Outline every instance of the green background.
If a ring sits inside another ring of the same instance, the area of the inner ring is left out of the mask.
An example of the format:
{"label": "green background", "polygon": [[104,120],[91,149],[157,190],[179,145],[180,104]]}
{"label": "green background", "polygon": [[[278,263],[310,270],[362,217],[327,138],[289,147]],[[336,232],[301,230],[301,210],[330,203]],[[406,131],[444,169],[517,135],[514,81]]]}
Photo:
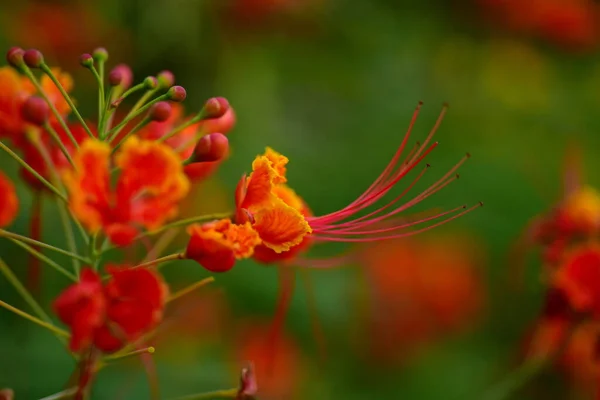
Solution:
{"label": "green background", "polygon": [[[482,268],[489,299],[483,318],[472,331],[439,342],[418,358],[398,368],[381,368],[365,363],[350,349],[350,332],[357,315],[349,294],[358,282],[353,268],[312,273],[319,310],[329,345],[329,357],[324,369],[318,369],[304,295],[298,291],[286,325],[307,359],[304,389],[296,398],[367,399],[477,399],[513,367],[520,340],[537,313],[543,288],[538,282],[535,266],[529,270],[525,291],[513,293],[507,287],[509,249],[531,217],[551,206],[561,195],[561,167],[566,145],[573,141],[582,145],[587,181],[596,183],[600,88],[600,66],[597,53],[576,54],[487,26],[475,4],[468,1],[310,0],[296,12],[278,15],[275,21],[235,22],[225,17],[218,1],[182,0],[117,1],[88,2],[103,32],[86,39],[87,30],[70,32],[76,50],[39,48],[51,59],[70,59],[76,81],[75,95],[87,115],[93,115],[96,100],[91,77],[75,65],[80,47],[103,45],[111,54],[110,63],[129,62],[138,78],[169,68],[188,91],[187,110],[199,110],[204,100],[216,95],[227,97],[237,112],[238,123],[229,136],[233,154],[215,177],[228,197],[242,173],[249,171],[253,157],[268,145],[290,157],[289,182],[318,215],[339,209],[359,195],[384,168],[402,138],[418,100],[425,103],[415,129],[415,138],[424,138],[446,101],[451,106],[437,136],[441,144],[428,159],[440,176],[468,151],[473,156],[461,170],[461,179],[426,202],[425,207],[448,207],[485,201],[485,206],[442,229],[446,232],[466,231],[483,239],[487,262]],[[69,357],[48,333],[0,309],[0,387],[14,387],[18,399],[35,399],[60,391],[73,368]],[[163,398],[236,385],[224,337],[207,346],[201,334],[196,341],[156,354]],[[269,317],[273,312],[277,290],[276,270],[245,261],[212,284],[224,290],[238,319],[254,315]],[[140,365],[132,360],[101,372],[93,397],[111,399],[124,386],[133,385],[125,398],[147,398],[147,385]],[[0,48],[34,45],[20,16],[30,1],[0,6]],[[166,267],[166,278],[180,286],[208,275],[193,263]],[[1,240],[0,255],[22,277],[27,257],[9,243]],[[53,244],[63,245],[53,206],[47,203],[44,239]],[[67,283],[49,270],[45,275],[44,307]],[[20,185],[21,213],[11,230],[26,233],[30,191]],[[10,304],[22,304],[8,282],[0,279],[0,297]],[[565,398],[559,389],[549,393],[516,394],[514,398]],[[16,178],[16,165],[1,155],[3,170]],[[324,246],[314,254],[334,254],[340,248]],[[200,194],[199,203],[211,203],[213,193]],[[74,8],[75,2],[59,1],[52,6]]]}

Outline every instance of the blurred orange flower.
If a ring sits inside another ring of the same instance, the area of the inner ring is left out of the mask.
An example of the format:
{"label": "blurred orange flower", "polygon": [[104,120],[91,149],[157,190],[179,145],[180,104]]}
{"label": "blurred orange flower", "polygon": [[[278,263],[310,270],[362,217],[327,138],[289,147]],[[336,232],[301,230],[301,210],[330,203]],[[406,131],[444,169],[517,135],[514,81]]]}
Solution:
{"label": "blurred orange flower", "polygon": [[471,325],[481,313],[484,306],[486,293],[478,268],[482,265],[481,250],[471,237],[449,236],[434,236],[425,240],[409,239],[380,242],[365,248],[362,256],[366,286],[365,303],[366,333],[367,346],[374,357],[379,360],[392,361],[404,358],[414,349]]}

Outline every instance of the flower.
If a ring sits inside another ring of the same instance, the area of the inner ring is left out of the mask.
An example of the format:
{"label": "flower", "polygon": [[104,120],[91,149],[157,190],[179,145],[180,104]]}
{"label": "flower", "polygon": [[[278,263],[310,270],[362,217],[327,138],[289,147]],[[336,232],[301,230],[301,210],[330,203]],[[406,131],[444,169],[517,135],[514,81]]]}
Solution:
{"label": "flower", "polygon": [[111,166],[110,147],[106,142],[90,139],[86,140],[75,155],[74,160],[77,170],[67,170],[64,175],[65,184],[69,192],[69,203],[73,212],[89,231],[96,232],[102,229],[114,244],[121,246],[129,245],[137,234],[140,226],[147,229],[155,229],[177,214],[178,202],[188,193],[189,183],[183,172],[180,160],[174,151],[168,146],[158,142],[143,140],[131,135],[125,142],[114,158],[114,165],[120,172],[114,190],[110,182]]}
{"label": "flower", "polygon": [[586,244],[570,249],[565,256],[561,265],[556,269],[552,281],[553,285],[564,293],[573,309],[578,312],[591,313],[596,317],[600,316],[600,245],[596,243]]}
{"label": "flower", "polygon": [[478,0],[491,17],[510,29],[528,35],[544,39],[568,50],[589,50],[598,45],[599,34],[598,17],[600,13],[600,8],[591,0],[566,1],[560,0],[533,0],[526,2],[515,0]]}
{"label": "flower", "polygon": [[[408,218],[397,216],[440,190],[456,179],[455,171],[467,160],[468,154],[440,179],[427,189],[404,204],[396,205],[410,190],[429,168],[427,164],[403,192],[388,203],[362,216],[356,215],[371,208],[385,196],[405,177],[438,145],[430,142],[444,115],[445,109],[425,141],[414,148],[405,159],[401,159],[420,108],[420,103],[414,114],[409,129],[396,153],[384,171],[366,191],[345,208],[323,216],[314,216],[304,200],[288,186],[286,177],[288,158],[270,148],[266,149],[265,153],[256,157],[252,164],[252,174],[242,177],[237,186],[235,194],[236,211],[233,222],[239,225],[249,224],[257,232],[261,242],[255,249],[254,253],[246,252],[238,258],[247,258],[253,253],[259,262],[291,262],[314,242],[371,242],[408,236],[425,231],[454,219],[482,205],[482,203],[468,209],[464,206],[418,218]],[[415,229],[418,225],[435,220],[431,225]]]}
{"label": "flower", "polygon": [[302,356],[297,344],[289,335],[279,335],[275,344],[270,335],[270,324],[259,321],[251,321],[244,327],[238,329],[238,336],[234,346],[237,360],[241,363],[252,363],[253,380],[258,383],[256,397],[262,399],[288,399],[297,398],[300,385],[302,381]]}
{"label": "flower", "polygon": [[147,269],[109,265],[105,267],[112,277],[104,287],[98,274],[89,268],[82,270],[80,281],[65,289],[54,302],[54,308],[60,320],[71,328],[71,338],[69,346],[73,352],[79,352],[93,345],[106,352],[116,351],[126,343],[133,342],[155,326],[161,319],[168,292],[168,288],[157,273]]}
{"label": "flower", "polygon": [[195,260],[209,270],[213,272],[223,272],[227,271],[233,267],[236,260],[250,257],[253,253],[254,249],[261,241],[256,231],[253,230],[250,223],[246,223],[242,225],[233,224],[228,218],[214,222],[201,225],[195,224],[188,227],[188,234],[191,236],[186,249],[186,258]]}
{"label": "flower", "polygon": [[100,278],[92,269],[84,269],[81,274],[80,281],[67,288],[58,296],[53,305],[56,313],[61,321],[71,328],[71,336],[69,346],[72,351],[78,352],[88,347],[93,342],[95,333],[102,325],[105,321],[106,315],[107,302],[103,292],[102,283]]}
{"label": "flower", "polygon": [[14,186],[7,176],[0,172],[0,228],[10,225],[16,216],[19,208],[19,203]]}
{"label": "flower", "polygon": [[399,358],[404,358],[417,349],[472,325],[483,309],[485,298],[484,285],[478,270],[482,263],[480,251],[473,239],[468,236],[454,235],[435,236],[425,239],[408,238],[375,243],[364,248],[361,254],[364,277],[360,282],[364,297],[364,320],[360,324],[366,328],[365,337],[360,339],[361,344],[366,343],[371,355],[381,361],[394,361]]}

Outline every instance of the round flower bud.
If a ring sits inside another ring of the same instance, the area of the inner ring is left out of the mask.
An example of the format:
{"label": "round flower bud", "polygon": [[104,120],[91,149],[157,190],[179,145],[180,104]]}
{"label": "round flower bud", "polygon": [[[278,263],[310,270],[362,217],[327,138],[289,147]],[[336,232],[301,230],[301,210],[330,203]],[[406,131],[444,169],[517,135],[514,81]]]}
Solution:
{"label": "round flower bud", "polygon": [[206,102],[203,108],[203,114],[204,118],[217,118],[221,117],[228,111],[230,107],[229,102],[225,98],[221,97],[215,97],[206,101]]}
{"label": "round flower bud", "polygon": [[165,101],[160,101],[162,102],[158,102],[151,107],[148,116],[151,120],[158,122],[163,122],[169,119],[172,109],[169,103]]}
{"label": "round flower bud", "polygon": [[125,64],[120,64],[115,66],[109,74],[108,78],[110,85],[115,86],[119,85],[126,89],[130,87],[133,81],[133,74],[130,67]]}
{"label": "round flower bud", "polygon": [[177,102],[181,102],[185,100],[186,96],[187,96],[186,91],[182,86],[174,86],[169,89],[167,93],[170,99],[171,100]]}
{"label": "round flower bud", "polygon": [[157,75],[158,85],[159,83],[159,88],[165,89],[169,88],[174,85],[175,81],[175,77],[173,73],[171,71],[165,70],[166,71],[162,71]]}
{"label": "round flower bud", "polygon": [[7,53],[6,58],[8,63],[12,66],[18,69],[24,65],[24,55],[25,51],[21,48],[17,47],[12,47]]}
{"label": "round flower bud", "polygon": [[39,50],[35,49],[30,49],[26,51],[25,52],[23,56],[24,60],[28,67],[33,68],[38,68],[43,64],[44,60],[44,58],[42,54]]}
{"label": "round flower bud", "polygon": [[227,137],[220,133],[212,133],[202,137],[198,142],[195,148],[192,157],[192,162],[210,162],[217,161],[223,158],[227,155],[229,149],[229,145]]}
{"label": "round flower bud", "polygon": [[108,53],[106,49],[102,47],[99,47],[94,50],[92,54],[93,54],[93,56],[94,60],[104,62],[108,60]]}
{"label": "round flower bud", "polygon": [[27,99],[23,105],[21,110],[22,116],[26,121],[35,125],[41,126],[45,124],[48,120],[50,114],[50,110],[48,105],[46,101],[38,96],[32,96]]}
{"label": "round flower bud", "polygon": [[85,53],[80,56],[80,63],[83,67],[87,68],[91,68],[93,66],[94,62],[92,55]]}
{"label": "round flower bud", "polygon": [[152,76],[149,76],[145,78],[143,82],[146,88],[150,90],[156,89],[158,86],[158,82],[157,78]]}

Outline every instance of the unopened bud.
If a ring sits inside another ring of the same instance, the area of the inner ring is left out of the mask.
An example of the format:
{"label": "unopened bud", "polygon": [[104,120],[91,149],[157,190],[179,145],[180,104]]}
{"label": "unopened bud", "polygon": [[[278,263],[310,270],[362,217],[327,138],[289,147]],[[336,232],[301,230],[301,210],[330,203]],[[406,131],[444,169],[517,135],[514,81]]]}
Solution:
{"label": "unopened bud", "polygon": [[171,100],[177,102],[181,102],[185,100],[186,96],[187,96],[186,91],[182,86],[174,86],[169,89],[167,93],[170,99]]}
{"label": "unopened bud", "polygon": [[143,82],[146,88],[150,90],[156,89],[158,87],[158,83],[157,78],[152,76],[149,76],[145,78]]}
{"label": "unopened bud", "polygon": [[12,47],[7,53],[6,58],[8,63],[15,68],[19,69],[20,68],[24,65],[24,55],[25,51],[22,48],[18,47]]}
{"label": "unopened bud", "polygon": [[26,121],[35,125],[41,126],[45,124],[48,120],[50,112],[49,107],[46,101],[38,96],[32,96],[27,99],[23,105],[21,110],[22,116]]}
{"label": "unopened bud", "polygon": [[229,103],[226,98],[220,97],[215,97],[206,101],[202,111],[204,118],[218,118],[224,115],[230,107]]}
{"label": "unopened bud", "polygon": [[165,89],[169,88],[174,85],[175,81],[175,77],[173,73],[170,71],[166,70],[161,72],[157,75],[158,84],[160,89]]}
{"label": "unopened bud", "polygon": [[169,103],[165,101],[160,101],[162,102],[158,102],[152,106],[147,116],[152,120],[158,122],[163,122],[169,119],[172,109]]}
{"label": "unopened bud", "polygon": [[104,47],[99,47],[94,50],[92,54],[94,59],[95,60],[99,62],[103,62],[107,61],[109,56],[107,51]]}
{"label": "unopened bud", "polygon": [[133,81],[133,74],[130,67],[125,64],[119,64],[113,68],[109,74],[108,78],[110,85],[115,86],[120,85],[122,88],[126,89],[130,87]]}
{"label": "unopened bud", "polygon": [[85,53],[80,56],[80,63],[83,67],[87,68],[91,68],[93,66],[94,62],[92,55]]}
{"label": "unopened bud", "polygon": [[39,68],[42,64],[44,62],[44,58],[42,53],[39,50],[35,49],[30,49],[26,51],[25,52],[23,56],[24,60],[28,67],[33,68]]}
{"label": "unopened bud", "polygon": [[198,142],[191,157],[191,162],[211,162],[220,160],[226,156],[229,149],[229,145],[227,137],[220,133],[212,133],[202,137]]}

